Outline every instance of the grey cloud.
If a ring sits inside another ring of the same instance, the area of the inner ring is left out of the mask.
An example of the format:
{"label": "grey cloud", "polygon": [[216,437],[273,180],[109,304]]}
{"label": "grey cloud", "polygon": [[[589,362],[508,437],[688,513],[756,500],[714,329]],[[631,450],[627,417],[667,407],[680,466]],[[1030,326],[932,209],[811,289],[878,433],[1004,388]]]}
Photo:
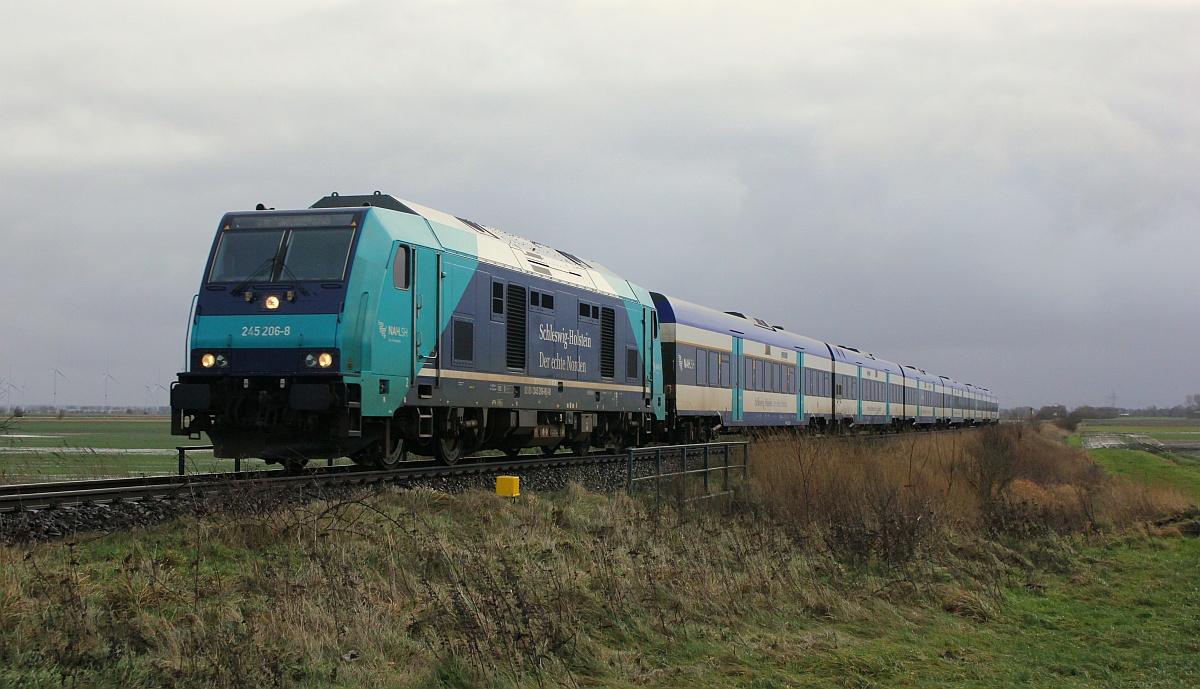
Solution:
{"label": "grey cloud", "polygon": [[275,207],[305,206],[329,191],[385,191],[592,257],[639,283],[714,307],[744,309],[808,334],[854,345],[999,390],[1006,404],[1097,403],[1114,387],[1126,404],[1174,404],[1196,385],[1176,362],[1194,350],[1198,243],[1198,7],[1174,3],[753,3],[732,9],[726,3],[398,3],[384,2],[221,3],[190,7],[131,1],[102,7],[39,3],[10,11],[0,53],[12,68],[0,75],[0,199],[4,202],[2,282],[7,297],[0,309],[0,376],[12,362],[31,399],[49,400],[49,368],[57,357],[80,379],[60,391],[60,402],[97,401],[104,361],[110,358],[124,400],[144,402],[146,382],[167,383],[180,362],[187,308],[220,212],[263,202]]}

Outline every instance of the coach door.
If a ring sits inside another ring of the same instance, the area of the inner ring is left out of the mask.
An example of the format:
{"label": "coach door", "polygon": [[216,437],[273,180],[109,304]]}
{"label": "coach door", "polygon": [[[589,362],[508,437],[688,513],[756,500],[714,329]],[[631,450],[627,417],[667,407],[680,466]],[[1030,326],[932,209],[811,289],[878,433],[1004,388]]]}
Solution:
{"label": "coach door", "polygon": [[412,280],[413,288],[413,316],[414,380],[418,375],[433,376],[440,382],[440,349],[441,297],[441,257],[438,252],[424,247],[414,247],[414,256]]}
{"label": "coach door", "polygon": [[733,421],[744,422],[744,377],[742,373],[743,367],[743,338],[735,336],[733,340],[733,346],[731,366],[731,383],[733,395]]}

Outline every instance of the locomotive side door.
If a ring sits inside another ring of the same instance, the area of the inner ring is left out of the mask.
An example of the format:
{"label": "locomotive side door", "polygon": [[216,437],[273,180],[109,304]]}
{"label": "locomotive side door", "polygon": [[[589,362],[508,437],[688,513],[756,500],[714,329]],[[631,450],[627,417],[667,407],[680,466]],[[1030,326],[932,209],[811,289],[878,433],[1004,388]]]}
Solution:
{"label": "locomotive side door", "polygon": [[433,370],[425,370],[423,375],[439,377],[440,353],[439,349],[440,327],[441,256],[437,251],[425,247],[413,246],[414,255],[412,280],[413,290],[413,380],[428,367]]}

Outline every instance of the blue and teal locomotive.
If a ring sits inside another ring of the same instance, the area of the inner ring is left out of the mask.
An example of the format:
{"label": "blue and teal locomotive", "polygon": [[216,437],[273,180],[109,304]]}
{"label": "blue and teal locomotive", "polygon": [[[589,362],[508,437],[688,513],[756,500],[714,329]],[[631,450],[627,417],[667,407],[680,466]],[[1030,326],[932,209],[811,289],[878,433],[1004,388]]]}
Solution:
{"label": "blue and teal locomotive", "polygon": [[361,463],[390,468],[411,452],[451,463],[479,450],[500,450],[512,455],[529,446],[550,453],[563,446],[581,454],[592,448],[637,445],[666,419],[657,316],[650,293],[592,262],[486,226],[377,193],[363,196],[327,196],[306,210],[231,212],[221,218],[191,321],[189,366],[171,390],[173,434],[210,437],[217,457],[258,457],[295,466],[313,458],[348,456]]}

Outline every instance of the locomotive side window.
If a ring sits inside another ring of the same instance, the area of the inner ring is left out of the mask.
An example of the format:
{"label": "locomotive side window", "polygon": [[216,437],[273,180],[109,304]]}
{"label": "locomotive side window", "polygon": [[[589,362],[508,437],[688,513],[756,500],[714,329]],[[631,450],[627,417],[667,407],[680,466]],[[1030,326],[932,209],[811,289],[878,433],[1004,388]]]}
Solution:
{"label": "locomotive side window", "polygon": [[493,280],[492,286],[491,312],[493,320],[499,320],[503,318],[505,298],[504,299],[505,289],[504,282],[499,280]]}
{"label": "locomotive side window", "polygon": [[554,295],[550,294],[542,294],[542,308],[553,311],[554,307]]}
{"label": "locomotive side window", "polygon": [[410,247],[406,245],[399,245],[393,264],[393,284],[396,289],[407,290],[410,285]]}
{"label": "locomotive side window", "polygon": [[453,340],[452,347],[453,360],[457,364],[463,364],[472,365],[474,361],[473,350],[473,322],[455,318],[452,335]]}

